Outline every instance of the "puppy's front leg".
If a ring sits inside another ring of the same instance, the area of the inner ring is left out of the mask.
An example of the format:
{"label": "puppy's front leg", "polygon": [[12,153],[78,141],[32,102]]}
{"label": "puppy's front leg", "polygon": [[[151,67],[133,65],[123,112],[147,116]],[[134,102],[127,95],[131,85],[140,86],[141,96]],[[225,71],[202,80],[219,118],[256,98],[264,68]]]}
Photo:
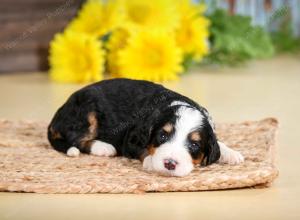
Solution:
{"label": "puppy's front leg", "polygon": [[221,155],[219,161],[219,163],[226,163],[232,165],[239,164],[243,162],[244,162],[244,158],[241,153],[230,148],[223,143],[218,141],[218,142],[220,149]]}
{"label": "puppy's front leg", "polygon": [[116,155],[117,154],[116,150],[112,145],[105,142],[100,141],[98,140],[94,140],[92,144],[90,149],[90,153],[97,156],[102,156],[111,157]]}
{"label": "puppy's front leg", "polygon": [[153,169],[152,161],[152,157],[153,156],[149,155],[145,157],[143,161],[143,169],[147,171],[152,171]]}

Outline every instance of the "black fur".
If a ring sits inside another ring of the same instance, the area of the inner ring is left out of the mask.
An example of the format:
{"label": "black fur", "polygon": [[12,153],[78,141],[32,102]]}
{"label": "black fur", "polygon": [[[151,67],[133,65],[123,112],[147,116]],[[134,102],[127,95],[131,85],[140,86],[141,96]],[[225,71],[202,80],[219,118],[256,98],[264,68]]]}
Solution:
{"label": "black fur", "polygon": [[[182,101],[187,103],[201,112],[206,115],[207,110],[188,98],[165,88],[163,86],[146,81],[123,79],[114,79],[112,80],[105,80],[88,86],[74,93],[61,108],[57,111],[48,128],[48,138],[52,146],[58,151],[66,153],[71,146],[75,146],[79,148],[81,152],[88,153],[89,149],[80,142],[89,131],[88,113],[94,112],[98,123],[97,133],[95,139],[112,144],[116,149],[118,155],[133,158],[139,159],[146,149],[148,144],[152,142],[155,131],[166,122],[174,120],[174,113],[178,106],[168,106],[174,101]],[[203,129],[205,139],[205,146],[204,151],[207,163],[210,164],[218,160],[220,156],[220,152],[216,137],[208,121]],[[52,134],[57,133],[57,135]]]}
{"label": "black fur", "polygon": [[218,144],[216,135],[214,133],[213,129],[210,125],[208,121],[207,120],[204,124],[204,128],[202,128],[202,135],[203,139],[202,141],[205,146],[204,147],[204,154],[206,159],[205,164],[205,165],[209,165],[217,161],[220,157],[220,149]]}

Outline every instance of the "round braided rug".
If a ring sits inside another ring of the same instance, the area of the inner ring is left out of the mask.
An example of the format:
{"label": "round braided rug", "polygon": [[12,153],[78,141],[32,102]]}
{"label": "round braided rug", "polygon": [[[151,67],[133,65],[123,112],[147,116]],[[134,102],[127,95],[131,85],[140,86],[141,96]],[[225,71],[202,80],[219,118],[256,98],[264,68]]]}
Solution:
{"label": "round braided rug", "polygon": [[164,177],[157,174],[144,172],[140,161],[127,159],[122,157],[108,158],[82,154],[77,158],[71,158],[57,152],[50,147],[46,138],[46,131],[47,123],[38,121],[21,121],[17,122],[6,120],[0,120],[0,191],[48,193],[132,193],[178,191],[193,191],[238,188],[256,186],[268,186],[279,175],[274,163],[274,152],[278,122],[273,117],[259,121],[250,121],[239,123],[216,124],[216,128],[219,139],[229,146],[241,152],[245,158],[245,163],[238,165],[215,164],[205,167],[198,167],[189,175],[185,177]]}

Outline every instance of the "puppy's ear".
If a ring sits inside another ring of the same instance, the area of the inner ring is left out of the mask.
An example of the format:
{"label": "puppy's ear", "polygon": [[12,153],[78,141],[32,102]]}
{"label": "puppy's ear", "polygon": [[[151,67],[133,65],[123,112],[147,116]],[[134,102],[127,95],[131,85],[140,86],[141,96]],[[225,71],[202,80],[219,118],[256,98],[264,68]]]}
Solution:
{"label": "puppy's ear", "polygon": [[153,113],[146,118],[143,118],[137,119],[137,121],[132,127],[128,129],[124,138],[123,147],[122,146],[123,151],[123,155],[132,158],[137,158],[143,153],[150,141],[153,128],[153,127],[157,120],[159,113],[158,111],[154,111]]}
{"label": "puppy's ear", "polygon": [[205,139],[206,143],[205,144],[205,156],[206,158],[205,165],[209,165],[219,160],[220,156],[220,148],[218,144],[217,138],[211,126],[209,124],[207,127],[207,135]]}

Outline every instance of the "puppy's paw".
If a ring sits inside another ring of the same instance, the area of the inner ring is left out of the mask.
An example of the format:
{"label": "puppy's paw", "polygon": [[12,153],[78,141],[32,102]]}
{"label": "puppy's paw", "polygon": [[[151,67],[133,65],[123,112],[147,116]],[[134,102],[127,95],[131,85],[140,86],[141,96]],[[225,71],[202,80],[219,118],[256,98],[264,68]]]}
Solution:
{"label": "puppy's paw", "polygon": [[152,163],[152,156],[150,155],[146,157],[145,157],[143,161],[143,169],[147,171],[151,171],[153,170]]}
{"label": "puppy's paw", "polygon": [[218,142],[218,143],[220,147],[221,157],[220,155],[219,163],[226,163],[232,165],[239,164],[243,162],[244,162],[244,158],[241,153],[232,149],[228,147],[222,142]]}
{"label": "puppy's paw", "polygon": [[78,148],[74,147],[70,147],[67,152],[67,155],[70,157],[78,157],[80,154],[80,152]]}
{"label": "puppy's paw", "polygon": [[236,165],[244,162],[244,158],[242,154],[240,152],[233,150],[229,148],[227,149],[225,150],[227,151],[224,151],[219,160],[220,163],[226,163],[232,165]]}
{"label": "puppy's paw", "polygon": [[108,157],[115,156],[116,154],[116,149],[110,144],[104,142],[98,141],[93,141],[91,148],[90,153],[97,156],[104,156]]}

